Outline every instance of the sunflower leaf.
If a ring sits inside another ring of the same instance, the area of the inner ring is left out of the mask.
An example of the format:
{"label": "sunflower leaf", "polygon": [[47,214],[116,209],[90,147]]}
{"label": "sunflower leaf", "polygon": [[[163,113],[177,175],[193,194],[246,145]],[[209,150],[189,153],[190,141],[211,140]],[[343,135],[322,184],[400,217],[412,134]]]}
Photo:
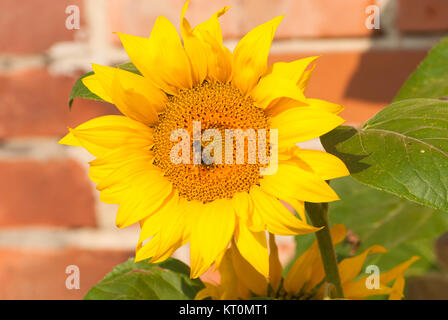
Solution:
{"label": "sunflower leaf", "polygon": [[327,151],[337,156],[344,161],[353,177],[363,183],[378,189],[386,191],[433,208],[448,211],[448,101],[433,99],[410,99],[396,102],[385,108],[364,124],[362,128],[358,129],[342,126],[321,137],[322,144]]}
{"label": "sunflower leaf", "polygon": [[333,180],[331,184],[344,201],[338,201],[330,204],[329,209],[332,224],[344,224],[350,232],[350,238],[336,249],[341,257],[355,253],[359,254],[374,244],[380,244],[388,250],[387,254],[374,255],[368,263],[377,265],[382,270],[388,270],[415,255],[421,259],[411,266],[409,274],[420,274],[437,268],[437,264],[434,249],[434,241],[448,229],[448,216],[442,212],[398,197],[383,191],[377,190],[361,184],[350,177],[339,179]]}
{"label": "sunflower leaf", "polygon": [[[68,104],[70,111],[72,106],[74,99],[81,98],[98,101],[105,101],[93,93],[83,84],[82,79],[88,76],[93,75],[93,72],[88,72],[77,79],[77,80],[73,86],[68,100]],[[121,64],[116,67],[138,74],[140,74],[136,67],[130,62],[129,63]]]}
{"label": "sunflower leaf", "polygon": [[426,57],[416,70],[411,75],[400,90],[394,101],[413,98],[448,98],[448,37],[441,40],[440,43],[433,47]]}
{"label": "sunflower leaf", "polygon": [[189,274],[190,270],[185,264],[178,260],[171,258],[161,263],[153,264],[143,261],[135,263],[130,259],[126,262],[117,266],[102,280],[95,286],[90,289],[84,298],[86,300],[163,300],[167,299],[172,300],[184,300],[193,299],[199,290],[204,287],[203,283],[198,279],[190,279]]}
{"label": "sunflower leaf", "polygon": [[[366,264],[376,264],[383,272],[390,269],[415,255],[421,258],[409,268],[409,274],[422,274],[428,271],[437,269],[437,262],[434,250],[434,241],[448,229],[448,215],[441,212],[398,197],[386,192],[374,189],[360,183],[351,177],[332,180],[331,185],[343,201],[330,202],[329,209],[330,224],[344,224],[348,231],[348,236],[345,241],[336,246],[336,250],[339,260],[348,256],[357,255],[373,245],[381,244],[389,251],[384,254],[374,255]],[[311,245],[315,238],[314,234],[295,236],[296,244],[296,257],[304,253]]]}

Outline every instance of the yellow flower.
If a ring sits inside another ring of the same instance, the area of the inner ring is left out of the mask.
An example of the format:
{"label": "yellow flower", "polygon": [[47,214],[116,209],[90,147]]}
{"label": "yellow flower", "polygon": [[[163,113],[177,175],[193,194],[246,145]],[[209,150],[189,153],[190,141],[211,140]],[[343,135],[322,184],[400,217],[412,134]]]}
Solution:
{"label": "yellow flower", "polygon": [[[142,75],[121,69],[93,64],[94,74],[83,79],[84,86],[104,100],[114,104],[124,114],[99,117],[86,122],[73,129],[61,140],[61,144],[83,147],[97,158],[90,162],[89,176],[97,185],[102,202],[120,204],[115,223],[121,228],[140,222],[141,234],[136,251],[136,261],[151,258],[154,263],[164,260],[183,244],[190,243],[191,277],[198,277],[213,264],[217,267],[232,238],[245,259],[259,272],[267,276],[270,268],[265,230],[278,235],[293,235],[313,232],[319,229],[307,224],[304,212],[304,202],[327,202],[337,200],[338,196],[324,181],[349,174],[344,164],[337,158],[325,152],[300,149],[294,144],[318,137],[341,124],[343,120],[337,114],[342,110],[342,106],[321,100],[305,98],[303,91],[313,69],[306,69],[317,57],[312,57],[287,63],[276,63],[269,67],[266,61],[275,30],[283,17],[278,17],[253,29],[241,40],[232,53],[224,46],[218,18],[227,11],[227,7],[217,12],[209,19],[193,28],[185,18],[188,2],[181,14],[181,40],[172,23],[162,16],[158,17],[149,38],[118,34],[129,57]],[[174,130],[183,129],[191,136],[209,129],[228,129],[278,129],[278,169],[274,175],[260,175],[267,166],[260,164],[194,163],[173,163],[171,153],[178,142],[171,139]],[[279,200],[289,202],[298,213],[298,218],[290,213]],[[195,121],[200,121],[201,127],[193,132]]]}
{"label": "yellow flower", "polygon": [[[230,247],[226,253],[219,268],[221,279],[220,285],[205,283],[206,287],[197,294],[196,299],[210,298],[215,299],[247,299],[253,297],[271,297],[277,299],[321,299],[328,298],[332,288],[324,281],[325,276],[324,269],[319,252],[317,241],[294,262],[284,279],[282,279],[282,268],[278,256],[278,251],[275,241],[275,236],[270,234],[269,240],[270,252],[270,267],[269,278],[267,279],[254,269],[241,255],[235,246]],[[345,299],[364,299],[369,296],[382,295],[388,295],[390,300],[400,300],[403,296],[405,282],[404,275],[409,266],[420,258],[415,256],[394,268],[379,275],[378,281],[378,288],[368,279],[369,275],[358,278],[368,254],[388,252],[385,248],[376,244],[359,255],[344,259],[338,264],[343,291]],[[331,231],[334,245],[340,243],[346,237],[346,230],[344,225],[335,225]],[[372,284],[369,289],[366,283]],[[388,286],[392,282],[392,287]]]}

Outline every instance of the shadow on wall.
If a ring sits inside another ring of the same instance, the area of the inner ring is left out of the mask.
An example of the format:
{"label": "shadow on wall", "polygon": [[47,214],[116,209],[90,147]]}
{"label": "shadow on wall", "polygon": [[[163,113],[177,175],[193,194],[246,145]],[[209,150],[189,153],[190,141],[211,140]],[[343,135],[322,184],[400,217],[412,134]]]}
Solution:
{"label": "shadow on wall", "polygon": [[374,48],[369,51],[361,55],[358,66],[352,76],[348,84],[344,93],[344,97],[382,103],[388,103],[392,101],[401,86],[412,72],[426,55],[427,50],[403,51],[405,50],[395,51],[378,51]]}
{"label": "shadow on wall", "polygon": [[[345,98],[356,99],[388,104],[392,101],[401,86],[412,72],[426,55],[428,48],[420,48],[405,50],[399,50],[393,49],[393,45],[397,43],[400,39],[392,34],[394,30],[398,30],[398,18],[394,16],[394,12],[399,12],[392,7],[399,4],[389,1],[380,14],[380,29],[373,31],[370,37],[373,42],[370,49],[362,54],[359,60],[358,65],[347,85],[344,94]],[[378,48],[378,44],[379,40],[390,43],[391,49],[384,49]],[[420,10],[416,6],[413,10]],[[384,28],[389,29],[384,32]]]}

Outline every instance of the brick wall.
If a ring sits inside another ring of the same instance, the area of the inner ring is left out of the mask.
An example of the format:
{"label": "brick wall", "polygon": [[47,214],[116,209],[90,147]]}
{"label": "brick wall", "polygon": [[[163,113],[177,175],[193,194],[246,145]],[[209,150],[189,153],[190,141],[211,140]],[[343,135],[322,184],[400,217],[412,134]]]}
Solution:
{"label": "brick wall", "polygon": [[[76,100],[70,113],[67,107],[67,98],[75,79],[90,68],[90,63],[114,64],[126,61],[127,57],[112,31],[117,31],[139,35],[149,35],[154,19],[162,13],[177,25],[184,0],[151,1],[147,0],[0,0],[0,299],[29,298],[78,299],[114,265],[131,257],[139,234],[136,226],[119,231],[114,225],[115,207],[100,203],[92,183],[88,180],[86,163],[91,157],[82,150],[56,145],[57,140],[66,132],[66,128],[100,115],[116,112],[113,106],[104,103]],[[448,2],[443,0],[220,0],[191,0],[188,17],[194,25],[224,5],[233,6],[222,19],[225,41],[232,49],[243,34],[256,25],[280,14],[287,14],[272,47],[271,62],[282,60],[290,61],[307,55],[322,54],[308,89],[308,95],[344,104],[346,108],[343,115],[349,123],[356,124],[367,119],[389,103],[406,78],[424,56],[426,51],[448,31]],[[377,4],[381,10],[379,31],[365,28],[365,7]],[[66,269],[70,264],[80,267],[81,290],[69,290],[65,287]],[[80,30],[69,30],[65,27],[66,7],[74,4],[80,8]],[[293,249],[290,238],[281,239],[282,259],[286,260]],[[177,254],[185,260],[185,250]]]}

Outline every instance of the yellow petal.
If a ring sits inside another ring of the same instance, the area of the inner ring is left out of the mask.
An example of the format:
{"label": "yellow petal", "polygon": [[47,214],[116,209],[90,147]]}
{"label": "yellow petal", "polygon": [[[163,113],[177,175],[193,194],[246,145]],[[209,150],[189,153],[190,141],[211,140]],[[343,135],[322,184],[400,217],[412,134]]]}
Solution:
{"label": "yellow petal", "polygon": [[289,109],[292,109],[298,107],[302,107],[306,106],[311,109],[313,108],[335,114],[339,114],[345,108],[341,105],[322,100],[316,99],[312,99],[308,98],[304,100],[295,100],[291,98],[281,97],[273,100],[265,110],[265,111],[270,117],[274,117],[279,114]]}
{"label": "yellow petal", "polygon": [[249,194],[246,192],[240,192],[235,194],[232,198],[232,204],[235,210],[236,215],[241,219],[245,221],[249,219],[250,218],[250,214],[253,209],[253,207]]}
{"label": "yellow petal", "polygon": [[279,150],[287,149],[297,143],[307,141],[318,137],[332,130],[344,122],[344,120],[338,116],[328,112],[309,107],[297,107],[295,108],[289,109],[279,114],[271,119],[271,129],[278,129]]}
{"label": "yellow petal", "polygon": [[[138,144],[142,146],[151,146],[153,142],[151,129],[145,125],[124,116],[113,115],[109,115],[92,119],[80,125],[74,129],[64,138],[58,142],[62,144],[76,145],[80,144],[94,156],[99,157],[104,155],[112,150],[127,144]],[[77,142],[72,138],[75,137]]]}
{"label": "yellow petal", "polygon": [[103,87],[105,91],[112,99],[114,103],[121,112],[127,116],[135,120],[140,121],[148,125],[153,125],[158,123],[157,113],[163,111],[167,101],[167,96],[163,92],[142,76],[120,69],[93,64],[94,75]]}
{"label": "yellow petal", "polygon": [[[82,147],[82,145],[80,141],[76,138],[72,132],[73,131],[68,131],[70,132],[64,136],[64,137],[57,142],[60,144],[67,145],[71,146]],[[68,129],[70,130],[70,128]]]}
{"label": "yellow petal", "polygon": [[215,13],[212,17],[196,26],[193,31],[193,35],[203,43],[206,47],[204,53],[206,53],[207,59],[207,78],[213,81],[227,82],[230,78],[232,74],[232,54],[222,43],[222,33],[218,18],[224,14],[228,9],[230,7],[225,7]]}
{"label": "yellow petal", "polygon": [[[306,251],[294,262],[284,280],[284,286],[286,291],[291,294],[296,295],[303,289],[308,290],[312,289],[321,282],[325,275],[323,266],[318,247],[317,241],[314,241],[310,248]],[[346,230],[345,226],[341,224],[336,224],[331,230],[331,234],[333,246],[344,240],[346,236]]]}
{"label": "yellow petal", "polygon": [[[219,291],[221,292],[220,299],[225,300],[229,299],[234,300],[244,298],[240,295],[242,290],[241,289],[241,285],[237,271],[232,261],[232,256],[231,249],[226,250],[219,269],[220,274],[221,278]],[[249,290],[245,289],[246,293],[247,294]],[[247,299],[251,296],[246,296]]]}
{"label": "yellow petal", "polygon": [[220,199],[203,205],[202,211],[199,215],[198,219],[191,232],[190,248],[191,270],[191,277],[196,278],[206,271],[221,253],[226,249],[235,230],[235,214],[232,206],[229,200],[224,199]]}
{"label": "yellow petal", "polygon": [[266,114],[270,117],[274,117],[283,112],[289,109],[300,107],[309,106],[308,103],[309,98],[304,101],[301,101],[290,98],[285,97],[281,97],[272,101],[269,105],[265,110]]}
{"label": "yellow petal", "polygon": [[305,102],[306,99],[301,90],[297,88],[294,82],[290,80],[285,78],[279,77],[273,74],[262,77],[250,94],[254,101],[257,106],[264,109],[268,108],[273,101],[280,98],[289,98],[301,102]]}
{"label": "yellow petal", "polygon": [[120,185],[119,185],[106,189],[105,189],[100,192],[100,201],[105,203],[112,204],[119,204],[123,198],[124,197],[126,196],[126,191],[129,186],[129,182],[124,182]]}
{"label": "yellow petal", "polygon": [[277,174],[264,176],[259,185],[267,192],[281,199],[296,199],[304,201],[317,203],[334,201],[339,199],[339,198],[332,188],[321,178],[314,173],[306,171],[291,163],[279,161]]}
{"label": "yellow petal", "polygon": [[[143,255],[145,251],[150,251],[148,247],[154,247],[152,251],[155,252],[156,248],[154,245],[147,246],[142,244],[148,240],[156,238],[163,226],[170,226],[171,224],[166,225],[169,220],[173,215],[177,218],[182,214],[177,210],[173,210],[179,208],[176,204],[176,195],[172,195],[166,202],[166,205],[161,207],[154,213],[143,219],[139,222],[140,226],[140,233],[138,242],[137,247],[137,255]],[[141,260],[152,257],[152,255],[147,255],[143,258],[137,260]],[[160,237],[157,238],[155,242],[160,241]],[[170,217],[170,210],[173,213]]]}
{"label": "yellow petal", "polygon": [[109,174],[99,181],[97,185],[97,190],[102,191],[105,189],[120,185],[131,180],[135,176],[145,174],[148,172],[155,175],[160,173],[160,169],[152,164],[152,157],[148,155],[148,158],[140,157],[136,158],[132,161],[132,165],[128,165],[118,166]]}
{"label": "yellow petal", "polygon": [[340,159],[333,155],[322,151],[294,148],[294,154],[310,166],[313,171],[320,177],[324,180],[329,180],[345,176],[350,175],[349,171],[345,165]]}
{"label": "yellow petal", "polygon": [[345,298],[351,300],[361,300],[366,298],[370,296],[381,295],[387,295],[392,293],[393,289],[381,283],[379,289],[374,288],[370,289],[366,286],[367,277],[364,277],[356,281],[345,283],[342,285]]}
{"label": "yellow petal", "polygon": [[297,85],[302,91],[305,91],[306,88],[316,65],[314,64],[312,68],[309,70],[304,71],[302,76],[298,82]]}
{"label": "yellow petal", "polygon": [[381,281],[385,283],[388,283],[400,276],[403,276],[411,264],[420,259],[421,258],[417,256],[413,256],[412,258],[390,270],[381,274]]}
{"label": "yellow petal", "polygon": [[237,270],[239,277],[241,281],[249,290],[257,295],[262,297],[267,295],[268,282],[264,276],[255,270],[255,269],[251,264],[244,259],[233,243],[230,249],[232,254],[232,260],[235,270]]}
{"label": "yellow petal", "polygon": [[82,78],[82,83],[93,93],[98,96],[102,99],[110,103],[114,104],[113,100],[103,87],[95,74]]}
{"label": "yellow petal", "polygon": [[163,16],[159,16],[156,20],[149,39],[127,35],[119,33],[120,38],[129,57],[135,65],[145,77],[149,79],[161,89],[170,94],[176,94],[179,89],[187,89],[192,87],[192,80],[190,62],[175,28],[171,22]]}
{"label": "yellow petal", "polygon": [[196,294],[195,299],[196,300],[202,300],[210,297],[211,298],[214,300],[216,300],[220,299],[220,296],[218,286],[215,285],[207,282],[204,282],[205,288],[201,290]]}
{"label": "yellow petal", "polygon": [[279,200],[265,192],[259,186],[253,186],[250,191],[250,195],[254,201],[254,209],[262,218],[266,226],[266,228],[269,232],[280,235],[294,235],[311,233],[320,230],[320,229],[307,224],[297,218],[287,209],[284,206]]}
{"label": "yellow petal", "polygon": [[384,253],[388,251],[383,247],[378,245],[374,245],[369,248],[359,255],[354,257],[344,259],[338,264],[340,273],[341,283],[345,283],[351,281],[357,277],[361,270],[367,257],[367,255],[371,254],[380,253]]}
{"label": "yellow petal", "polygon": [[[141,260],[151,257],[151,262],[155,263],[163,261],[182,245],[183,220],[184,213],[179,206],[179,199],[177,195],[174,195],[170,200],[166,202],[160,210],[142,223],[141,234],[137,248],[137,254],[136,259]],[[157,234],[143,246],[140,246],[143,241],[154,235]]]}
{"label": "yellow petal", "polygon": [[260,78],[267,70],[267,61],[270,48],[274,35],[276,29],[283,18],[283,16],[279,16],[253,29],[243,37],[234,50],[233,59],[233,72],[232,83],[244,94],[249,93],[255,86],[258,82]]}
{"label": "yellow petal", "polygon": [[145,78],[150,79],[150,75],[153,71],[152,69],[153,67],[149,58],[149,52],[154,49],[151,45],[149,38],[130,35],[125,34],[116,32],[117,36],[118,35],[127,54],[134,65],[140,72]]}
{"label": "yellow petal", "polygon": [[127,196],[121,201],[117,214],[116,223],[119,228],[123,228],[133,224],[143,219],[151,214],[166,203],[166,200],[172,192],[172,185],[163,175],[163,173],[156,170],[148,170],[132,178],[131,185],[127,192]]}
{"label": "yellow petal", "polygon": [[222,35],[220,24],[218,18],[226,13],[230,7],[226,6],[216,12],[207,20],[197,25],[194,29],[194,33],[195,33],[206,42],[210,39],[215,39],[218,44],[222,45],[223,40]]}
{"label": "yellow petal", "polygon": [[293,107],[308,105],[312,102],[317,103],[310,99],[305,99],[302,88],[298,86],[300,79],[304,76],[305,71],[309,64],[315,60],[318,56],[314,56],[290,62],[279,62],[272,65],[266,75],[261,79],[259,83],[254,89],[251,94],[259,106],[267,109],[268,113],[272,116]]}
{"label": "yellow petal", "polygon": [[[305,291],[311,290],[316,287],[320,283],[321,283],[325,276],[325,272],[320,253],[319,254],[317,259],[312,263],[313,267],[312,266],[313,271],[312,271],[308,281],[305,285]],[[345,239],[346,235],[346,230],[344,225],[335,225],[331,230],[331,234],[333,246],[341,242]],[[317,245],[316,241],[314,245]]]}
{"label": "yellow petal", "polygon": [[241,223],[245,223],[251,231],[256,232],[263,231],[265,230],[263,222],[261,216],[254,212],[253,206],[253,202],[250,196],[247,192],[241,192],[235,194],[232,198],[232,202],[235,212],[237,216],[241,221]]}
{"label": "yellow petal", "polygon": [[392,289],[392,291],[389,296],[389,300],[400,300],[404,297],[403,293],[405,285],[405,279],[403,276],[399,276],[394,282]]}
{"label": "yellow petal", "polygon": [[335,224],[331,229],[331,233],[332,241],[333,245],[339,244],[341,242],[346,238],[346,235],[347,233],[345,225],[341,224]]}
{"label": "yellow petal", "polygon": [[250,231],[244,223],[239,223],[238,232],[236,238],[236,244],[241,255],[260,273],[266,277],[270,276],[269,275],[269,262],[266,235],[264,231],[258,232],[254,232]]}
{"label": "yellow petal", "polygon": [[284,280],[284,287],[285,291],[292,295],[298,295],[302,290],[305,284],[311,280],[312,273],[316,270],[316,266],[320,258],[317,243],[313,243],[313,245],[298,258],[291,267],[289,271]]}
{"label": "yellow petal", "polygon": [[286,202],[287,204],[291,205],[299,217],[303,222],[307,223],[307,220],[305,212],[304,201],[299,200],[291,198],[286,197],[285,199],[280,199]]}
{"label": "yellow petal", "polygon": [[344,110],[344,106],[326,101],[324,100],[308,98],[306,101],[309,106],[312,107],[326,111],[334,114],[338,114],[342,111]]}
{"label": "yellow petal", "polygon": [[96,183],[99,183],[115,170],[119,167],[125,165],[132,165],[133,161],[139,161],[143,159],[149,163],[152,163],[153,159],[153,155],[148,151],[143,149],[137,148],[133,148],[130,146],[123,146],[113,150],[104,156],[96,159],[90,162],[89,175],[90,179]]}
{"label": "yellow petal", "polygon": [[204,205],[201,201],[193,200],[190,201],[185,198],[181,197],[179,200],[179,207],[182,208],[185,213],[184,218],[184,222],[183,243],[185,244],[189,242],[191,237],[192,233],[195,229],[196,224],[199,218],[203,213]]}
{"label": "yellow petal", "polygon": [[207,62],[209,58],[207,53],[208,47],[201,40],[194,35],[190,25],[188,21],[185,17],[186,12],[189,4],[188,0],[184,5],[181,15],[181,33],[183,40],[185,50],[190,60],[193,80],[193,85],[201,84],[207,75]]}
{"label": "yellow petal", "polygon": [[304,73],[309,64],[316,60],[320,56],[313,56],[309,57],[290,62],[279,62],[275,63],[270,67],[269,74],[270,74],[290,80],[296,85],[297,85],[303,76]]}
{"label": "yellow petal", "polygon": [[282,273],[283,269],[279,258],[278,249],[275,239],[275,235],[269,233],[269,275],[270,283],[274,291],[277,292],[280,286],[282,278]]}

